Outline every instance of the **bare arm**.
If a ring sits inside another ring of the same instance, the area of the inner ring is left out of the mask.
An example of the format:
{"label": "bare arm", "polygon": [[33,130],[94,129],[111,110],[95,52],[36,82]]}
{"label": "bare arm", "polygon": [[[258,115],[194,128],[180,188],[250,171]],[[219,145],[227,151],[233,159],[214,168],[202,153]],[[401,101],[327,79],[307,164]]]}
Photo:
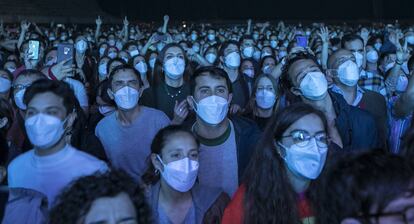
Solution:
{"label": "bare arm", "polygon": [[162,26],[162,31],[164,34],[167,33],[169,18],[168,14],[167,16],[166,14],[163,19],[164,19],[163,28]]}
{"label": "bare arm", "polygon": [[98,17],[95,22],[96,22],[95,38],[95,41],[98,42],[98,39],[100,35],[101,31],[101,29],[102,21],[100,16],[98,16]]}
{"label": "bare arm", "polygon": [[26,21],[22,21],[21,24],[21,30],[20,35],[18,41],[17,48],[18,46],[19,50],[24,41],[26,33],[29,28],[31,24],[31,23]]}

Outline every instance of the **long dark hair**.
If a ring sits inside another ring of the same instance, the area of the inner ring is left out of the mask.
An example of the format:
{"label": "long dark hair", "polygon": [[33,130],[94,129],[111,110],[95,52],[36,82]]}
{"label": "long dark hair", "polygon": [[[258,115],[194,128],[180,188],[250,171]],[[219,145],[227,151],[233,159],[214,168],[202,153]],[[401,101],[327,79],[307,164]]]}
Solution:
{"label": "long dark hair", "polygon": [[0,166],[4,166],[7,164],[9,157],[9,147],[8,142],[6,137],[8,129],[10,128],[13,121],[12,107],[11,106],[5,99],[0,98],[0,119],[7,118],[8,122],[7,122],[6,126],[0,129]]}
{"label": "long dark hair", "polygon": [[245,223],[276,223],[293,224],[300,223],[299,214],[297,207],[297,194],[291,185],[287,175],[287,171],[283,160],[276,150],[275,141],[280,141],[284,133],[291,125],[304,116],[311,114],[317,115],[321,120],[326,131],[327,129],[327,122],[323,113],[304,103],[296,103],[285,108],[273,116],[265,131],[261,140],[255,149],[255,153],[248,166],[244,181],[246,188],[246,192],[244,200],[244,205]]}

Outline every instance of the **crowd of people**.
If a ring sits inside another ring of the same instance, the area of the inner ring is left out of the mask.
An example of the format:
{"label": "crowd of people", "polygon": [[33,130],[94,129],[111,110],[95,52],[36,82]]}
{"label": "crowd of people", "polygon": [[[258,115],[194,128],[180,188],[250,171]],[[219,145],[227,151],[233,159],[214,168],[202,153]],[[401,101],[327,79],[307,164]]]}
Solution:
{"label": "crowd of people", "polygon": [[122,24],[105,24],[99,16],[95,25],[57,24],[37,24],[27,21],[17,24],[0,24],[0,218],[4,224],[37,223],[63,224],[144,223],[172,224],[213,223],[297,223],[314,224],[414,223],[414,130],[412,122],[414,105],[414,26],[382,23],[353,25],[314,23],[310,24],[256,23],[249,19],[246,24],[171,23],[165,15],[160,27],[156,23],[132,25],[125,16]]}

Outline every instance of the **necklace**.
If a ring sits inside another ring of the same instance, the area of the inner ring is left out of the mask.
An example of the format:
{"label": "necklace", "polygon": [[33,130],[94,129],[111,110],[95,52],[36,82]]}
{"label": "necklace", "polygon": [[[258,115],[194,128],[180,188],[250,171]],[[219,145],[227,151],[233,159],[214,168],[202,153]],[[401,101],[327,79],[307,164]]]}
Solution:
{"label": "necklace", "polygon": [[181,86],[176,94],[173,94],[168,91],[168,88],[166,84],[164,85],[163,85],[165,92],[166,90],[167,95],[171,97],[172,98],[178,97],[181,93],[182,91],[182,87],[184,86]]}

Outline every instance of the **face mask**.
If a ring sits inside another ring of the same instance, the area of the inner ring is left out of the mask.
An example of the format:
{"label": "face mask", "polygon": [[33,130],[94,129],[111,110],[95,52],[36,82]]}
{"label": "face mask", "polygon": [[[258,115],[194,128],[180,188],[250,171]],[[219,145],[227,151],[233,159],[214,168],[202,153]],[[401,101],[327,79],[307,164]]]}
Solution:
{"label": "face mask", "polygon": [[100,56],[103,56],[104,54],[106,49],[104,48],[100,48],[99,51]]}
{"label": "face mask", "polygon": [[253,34],[253,39],[257,41],[259,37],[259,34]]}
{"label": "face mask", "polygon": [[361,68],[363,63],[363,56],[362,54],[358,52],[354,52],[353,54],[354,54],[356,61],[356,65],[357,63],[358,68]]}
{"label": "face mask", "polygon": [[377,51],[373,50],[372,50],[368,52],[367,55],[367,61],[370,63],[377,63],[379,57]]}
{"label": "face mask", "polygon": [[78,52],[83,53],[85,52],[87,48],[87,43],[83,40],[81,40],[77,42],[75,47]]}
{"label": "face mask", "polygon": [[256,61],[259,61],[261,56],[261,52],[259,51],[255,51],[253,57]]}
{"label": "face mask", "polygon": [[211,125],[216,125],[220,123],[224,120],[227,115],[229,106],[228,107],[228,102],[225,98],[214,95],[202,99],[199,103],[196,103],[194,99],[193,100],[196,106],[194,109],[199,117],[205,122]]}
{"label": "face mask", "polygon": [[156,58],[153,58],[149,60],[149,64],[152,69],[154,68],[156,60]]}
{"label": "face mask", "polygon": [[134,50],[130,52],[129,51],[131,58],[137,55],[139,55],[139,51],[137,49],[135,50]]}
{"label": "face mask", "polygon": [[185,68],[185,63],[184,59],[176,57],[174,57],[165,61],[164,65],[164,69],[167,76],[172,79],[180,79],[183,75]]}
{"label": "face mask", "polygon": [[126,63],[128,63],[129,60],[128,57],[121,57],[122,60]]}
{"label": "face mask", "polygon": [[27,134],[32,144],[37,148],[41,149],[45,149],[50,147],[57,143],[62,137],[64,133],[64,129],[63,125],[65,121],[62,121],[56,117],[49,115],[40,113],[36,115],[29,118],[25,121],[25,126]]}
{"label": "face mask", "polygon": [[213,34],[208,34],[208,40],[210,41],[214,41],[215,39],[215,35]]}
{"label": "face mask", "polygon": [[232,68],[238,68],[240,65],[240,59],[241,61],[239,53],[235,52],[233,52],[229,54],[225,57],[225,63],[227,67]]}
{"label": "face mask", "polygon": [[413,45],[414,43],[414,36],[408,36],[406,39],[409,44]]}
{"label": "face mask", "polygon": [[247,47],[243,49],[243,55],[247,58],[248,58],[252,57],[254,52],[254,48],[252,47]]}
{"label": "face mask", "polygon": [[261,58],[263,58],[267,56],[271,56],[272,54],[268,52],[263,52],[261,56]]}
{"label": "face mask", "polygon": [[157,47],[158,52],[161,52],[165,45],[163,44],[165,43],[159,43],[158,42]]}
{"label": "face mask", "polygon": [[27,106],[23,103],[23,99],[26,89],[23,89],[19,91],[15,94],[14,99],[17,107],[22,110],[26,110],[27,108]]}
{"label": "face mask", "polygon": [[406,91],[408,84],[409,81],[408,78],[404,75],[403,74],[399,76],[397,82],[395,89],[396,92],[401,93]]}
{"label": "face mask", "polygon": [[211,64],[213,64],[215,61],[217,57],[214,53],[210,53],[206,54],[206,60]]}
{"label": "face mask", "polygon": [[193,51],[197,53],[199,52],[200,48],[201,47],[194,45],[196,46],[192,46]]}
{"label": "face mask", "polygon": [[273,40],[270,41],[270,45],[274,50],[277,46],[277,41]]}
{"label": "face mask", "polygon": [[111,106],[99,106],[98,109],[101,114],[105,116],[106,116],[110,114],[116,110],[116,108]]}
{"label": "face mask", "polygon": [[378,42],[379,43],[375,43],[374,46],[374,47],[377,51],[381,51],[380,50],[382,46],[382,44]]}
{"label": "face mask", "polygon": [[306,36],[310,36],[311,35],[311,31],[307,31],[305,32]]}
{"label": "face mask", "polygon": [[265,74],[271,74],[273,69],[273,66],[267,65],[263,67],[262,72]]}
{"label": "face mask", "polygon": [[109,41],[108,39],[108,44],[111,46],[115,46],[115,42],[116,44],[115,40],[111,39]]}
{"label": "face mask", "polygon": [[256,92],[256,100],[257,106],[258,106],[263,109],[269,109],[273,107],[276,101],[276,96],[272,91],[266,90],[261,90]]}
{"label": "face mask", "polygon": [[191,160],[187,157],[183,159],[171,162],[167,164],[164,164],[160,157],[157,155],[158,160],[163,164],[164,171],[160,171],[162,177],[167,183],[170,186],[174,189],[180,192],[188,192],[193,186],[196,180],[198,173],[199,164],[197,161]]}
{"label": "face mask", "polygon": [[395,62],[390,62],[392,63],[387,64],[384,69],[385,71],[386,72],[387,72],[395,66]]}
{"label": "face mask", "polygon": [[139,92],[135,89],[131,87],[127,86],[124,87],[115,92],[114,96],[115,100],[116,103],[119,108],[127,110],[134,108],[138,103],[139,97]]}
{"label": "face mask", "polygon": [[193,41],[197,40],[197,35],[195,34],[191,34],[191,40]]}
{"label": "face mask", "polygon": [[249,77],[252,78],[254,77],[254,69],[250,68],[246,68],[248,69],[243,70],[243,73]]}
{"label": "face mask", "polygon": [[137,71],[142,74],[146,73],[147,71],[147,67],[146,63],[145,63],[142,61],[138,63],[134,66]]}
{"label": "face mask", "polygon": [[101,77],[106,76],[107,70],[107,64],[105,63],[102,64],[101,63],[98,67],[99,76]]}
{"label": "face mask", "polygon": [[108,55],[109,58],[113,59],[117,57],[117,53],[115,52],[110,52]]}
{"label": "face mask", "polygon": [[289,170],[293,173],[297,175],[305,177],[305,178],[314,180],[319,176],[323,168],[325,163],[328,150],[327,148],[322,148],[318,147],[314,138],[312,138],[309,143],[306,147],[300,147],[294,144],[288,148],[284,146],[280,143],[277,144],[284,149],[287,155],[283,158]]}
{"label": "face mask", "polygon": [[359,77],[359,70],[357,66],[353,61],[349,60],[345,62],[338,67],[338,77],[341,83],[348,86],[354,86],[358,83]]}
{"label": "face mask", "polygon": [[327,81],[324,74],[321,72],[309,72],[304,78],[300,84],[300,89],[302,93],[303,96],[307,99],[312,100],[314,101],[323,99],[327,91],[328,86]]}
{"label": "face mask", "polygon": [[7,91],[11,88],[11,81],[5,78],[1,77],[0,78],[0,93],[3,93]]}

